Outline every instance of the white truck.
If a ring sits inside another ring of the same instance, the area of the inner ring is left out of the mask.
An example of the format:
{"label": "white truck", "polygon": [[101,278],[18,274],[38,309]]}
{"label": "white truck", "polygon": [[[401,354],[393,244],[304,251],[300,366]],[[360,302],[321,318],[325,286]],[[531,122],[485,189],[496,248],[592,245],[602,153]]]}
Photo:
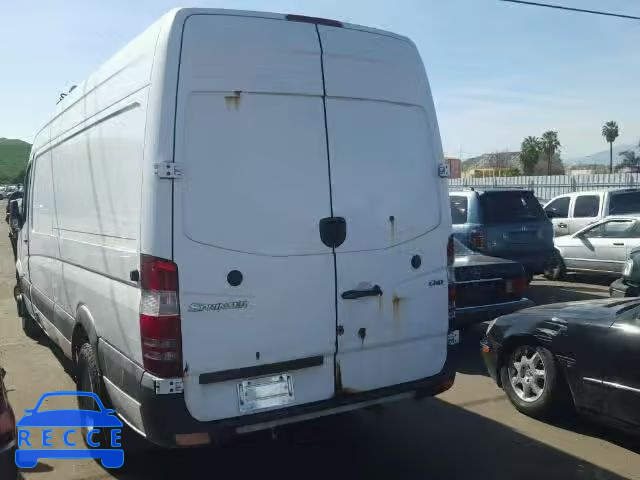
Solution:
{"label": "white truck", "polygon": [[208,9],[177,9],[166,14],[64,98],[47,124],[36,135],[31,154],[18,245],[19,308],[27,334],[38,335],[43,329],[76,364],[79,390],[95,391],[137,433],[162,446],[188,446],[212,443],[228,433],[238,434],[408,397],[433,395],[450,387],[455,374],[447,364],[449,312],[448,269],[453,259],[449,205],[438,125],[424,67],[414,44],[400,35],[336,21],[290,15]]}
{"label": "white truck", "polygon": [[595,223],[608,216],[640,216],[640,189],[634,188],[626,188],[622,189],[574,192],[560,195],[555,197],[545,204],[544,210],[553,223],[555,236],[562,236],[576,233],[588,225]]}

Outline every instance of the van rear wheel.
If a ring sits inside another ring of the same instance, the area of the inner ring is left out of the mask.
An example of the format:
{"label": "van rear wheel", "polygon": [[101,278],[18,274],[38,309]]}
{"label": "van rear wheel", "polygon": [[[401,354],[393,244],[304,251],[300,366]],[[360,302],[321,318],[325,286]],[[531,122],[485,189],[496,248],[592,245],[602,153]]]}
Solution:
{"label": "van rear wheel", "polygon": [[[106,408],[113,408],[103,382],[102,375],[99,369],[93,347],[89,343],[85,343],[79,348],[77,363],[77,385],[78,391],[83,391],[95,393],[100,399]],[[120,440],[121,448],[125,450],[129,453],[139,453],[151,450],[156,447],[134,431],[123,421],[123,425],[120,429]],[[102,428],[98,439],[98,435],[94,435],[94,441],[98,440],[103,448],[110,448],[110,429]],[[96,410],[97,406],[93,400],[89,397],[78,397],[78,404],[80,409],[91,410]],[[82,427],[82,434],[86,442],[86,435],[89,429],[88,427]]]}
{"label": "van rear wheel", "polygon": [[[83,343],[80,348],[77,357],[77,387],[78,391],[90,392],[96,394],[104,404],[106,400],[102,386],[102,379],[97,364],[95,353],[92,346],[88,343]],[[82,410],[89,410],[94,411],[98,410],[98,406],[91,397],[83,396],[78,396],[78,408]],[[100,428],[100,433],[93,436],[93,442],[100,442],[100,448],[109,448],[109,433],[106,428]],[[87,425],[81,427],[82,435],[86,444],[87,434],[92,427]]]}

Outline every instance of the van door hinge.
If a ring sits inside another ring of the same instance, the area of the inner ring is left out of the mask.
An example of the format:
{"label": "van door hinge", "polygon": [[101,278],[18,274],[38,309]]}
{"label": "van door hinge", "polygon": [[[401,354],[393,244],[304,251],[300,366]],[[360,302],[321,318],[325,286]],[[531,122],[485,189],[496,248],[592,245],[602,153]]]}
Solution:
{"label": "van door hinge", "polygon": [[173,179],[179,178],[182,176],[182,172],[180,168],[173,162],[163,162],[154,164],[155,169],[154,174],[160,178]]}
{"label": "van door hinge", "polygon": [[170,394],[179,393],[183,393],[184,389],[183,383],[183,379],[179,378],[170,378],[166,379],[154,379],[154,385],[155,393],[158,395]]}

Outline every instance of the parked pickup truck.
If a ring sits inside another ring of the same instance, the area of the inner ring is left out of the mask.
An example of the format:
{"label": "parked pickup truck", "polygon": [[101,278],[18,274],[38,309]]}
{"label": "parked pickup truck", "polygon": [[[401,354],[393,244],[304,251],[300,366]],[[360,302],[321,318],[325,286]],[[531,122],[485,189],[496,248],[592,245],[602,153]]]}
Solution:
{"label": "parked pickup truck", "polygon": [[568,193],[555,197],[545,204],[544,208],[545,212],[552,222],[554,227],[554,235],[559,236],[573,234],[590,224],[594,223],[607,216],[635,215],[640,214],[640,189],[623,189],[607,191],[588,191]]}

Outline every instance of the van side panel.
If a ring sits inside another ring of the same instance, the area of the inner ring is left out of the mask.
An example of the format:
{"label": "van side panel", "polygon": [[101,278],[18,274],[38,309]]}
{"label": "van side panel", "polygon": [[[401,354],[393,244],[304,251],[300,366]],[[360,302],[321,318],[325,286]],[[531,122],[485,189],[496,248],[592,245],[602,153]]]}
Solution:
{"label": "van side panel", "polygon": [[80,133],[71,137],[52,149],[58,226],[60,267],[54,292],[54,299],[58,307],[68,314],[67,318],[76,318],[77,309],[84,304],[94,318],[97,334],[136,360],[141,361],[138,321],[138,290],[129,278],[129,272],[138,268],[139,258],[138,242],[140,215],[140,193],[146,97],[146,89],[125,98],[100,115]]}
{"label": "van side panel", "polygon": [[[52,202],[51,234],[45,236],[29,230],[29,263],[36,265],[30,276],[34,293],[43,291],[41,302],[52,305],[44,326],[48,333],[69,355],[73,330],[79,308],[83,307],[94,320],[96,333],[134,360],[141,362],[138,316],[139,292],[136,284],[129,279],[130,272],[138,268],[139,257],[141,178],[147,99],[156,42],[163,20],[151,26],[106,62],[84,82],[74,87],[58,104],[52,118],[36,136],[34,152],[48,156],[51,166],[49,178]],[[45,204],[37,199],[46,193],[44,186],[33,184],[31,199],[32,208],[43,212]],[[33,213],[29,221],[42,222]]]}
{"label": "van side panel", "polygon": [[173,257],[172,219],[173,209],[173,181],[162,180],[155,176],[155,164],[174,161],[174,149],[176,98],[179,70],[182,29],[186,14],[186,10],[170,12],[157,22],[160,26],[155,42],[147,107],[142,170],[142,183],[139,201],[142,207],[140,222],[140,252],[169,260]]}

